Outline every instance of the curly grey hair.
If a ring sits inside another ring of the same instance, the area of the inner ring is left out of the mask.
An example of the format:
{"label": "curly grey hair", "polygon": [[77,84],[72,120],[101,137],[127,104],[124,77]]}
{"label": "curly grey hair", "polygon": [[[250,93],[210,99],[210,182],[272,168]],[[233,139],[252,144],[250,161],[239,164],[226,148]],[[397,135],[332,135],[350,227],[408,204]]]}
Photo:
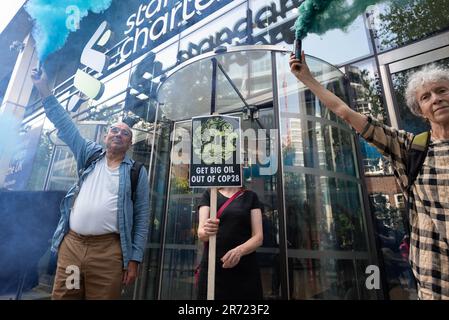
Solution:
{"label": "curly grey hair", "polygon": [[423,117],[416,95],[419,88],[426,84],[436,82],[443,80],[449,81],[449,69],[433,64],[424,67],[410,76],[407,87],[405,93],[406,102],[408,106],[412,113],[420,117]]}

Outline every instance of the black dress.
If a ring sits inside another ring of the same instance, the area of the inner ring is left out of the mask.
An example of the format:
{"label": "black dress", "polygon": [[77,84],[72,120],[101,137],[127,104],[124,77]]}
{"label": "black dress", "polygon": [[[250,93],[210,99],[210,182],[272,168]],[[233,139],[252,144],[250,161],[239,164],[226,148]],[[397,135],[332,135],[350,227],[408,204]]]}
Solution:
{"label": "black dress", "polygon": [[[220,221],[219,228],[216,239],[216,262],[215,285],[215,300],[223,300],[236,299],[241,300],[248,299],[261,300],[263,295],[260,272],[255,251],[242,257],[238,264],[232,268],[222,268],[222,261],[220,260],[228,251],[245,242],[252,237],[251,222],[251,209],[259,208],[263,210],[262,206],[258,199],[257,194],[249,190],[245,190],[245,192],[237,198],[232,201],[225,209],[220,217]],[[198,288],[198,299],[203,300],[207,299],[207,279],[208,257],[208,250],[205,250],[202,258],[199,277]],[[210,193],[208,189],[203,195],[198,206],[210,206]],[[229,199],[217,191],[217,211]]]}

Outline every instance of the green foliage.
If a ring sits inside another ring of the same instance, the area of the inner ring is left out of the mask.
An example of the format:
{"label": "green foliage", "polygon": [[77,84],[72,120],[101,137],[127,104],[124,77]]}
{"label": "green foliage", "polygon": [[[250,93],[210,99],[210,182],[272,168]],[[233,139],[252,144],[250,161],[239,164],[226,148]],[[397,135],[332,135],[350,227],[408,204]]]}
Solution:
{"label": "green foliage", "polygon": [[344,212],[337,212],[334,216],[336,239],[338,244],[341,249],[353,249],[354,241],[354,233],[356,229],[354,223],[353,219],[351,215]]}
{"label": "green foliage", "polygon": [[180,177],[176,176],[174,176],[173,178],[172,176],[171,186],[172,192],[176,194],[188,194],[192,193],[192,189],[190,189],[189,184],[189,182],[187,178]]}
{"label": "green foliage", "polygon": [[381,115],[381,118],[385,119],[386,115],[381,96],[380,95],[380,89],[376,84],[375,80],[370,77],[368,70],[362,68],[361,73],[361,83],[364,89],[362,92],[362,98],[366,101],[372,105],[371,115],[378,119]]}
{"label": "green foliage", "polygon": [[379,38],[381,47],[386,49],[403,45],[430,35],[434,33],[448,28],[449,24],[449,0],[413,0],[405,2],[403,1],[390,3],[385,12],[379,15],[380,25],[377,29],[375,37]]}

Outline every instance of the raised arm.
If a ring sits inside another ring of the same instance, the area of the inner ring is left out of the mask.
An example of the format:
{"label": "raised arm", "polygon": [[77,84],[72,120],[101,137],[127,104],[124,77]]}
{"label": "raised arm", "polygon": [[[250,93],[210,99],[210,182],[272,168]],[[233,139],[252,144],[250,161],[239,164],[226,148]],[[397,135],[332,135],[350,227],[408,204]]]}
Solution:
{"label": "raised arm", "polygon": [[100,148],[93,142],[85,139],[81,136],[77,127],[73,122],[70,116],[53,95],[49,86],[46,74],[43,71],[39,72],[34,68],[31,73],[31,78],[41,97],[45,112],[48,118],[54,125],[57,130],[58,128],[58,137],[65,142],[74,154],[79,167],[83,167],[89,156],[91,154]]}
{"label": "raised arm", "polygon": [[291,71],[297,79],[304,83],[326,107],[354,128],[359,133],[361,133],[367,124],[367,117],[353,110],[342,100],[330,91],[324,88],[313,76],[310,71],[305,59],[305,55],[303,50],[302,55],[302,59],[303,63],[296,59],[293,53],[291,54],[289,62]]}
{"label": "raised arm", "polygon": [[[352,110],[348,105],[330,91],[325,89],[312,75],[306,63],[301,64],[292,54],[289,61],[291,72],[315,94],[325,106],[353,127],[367,142],[376,147],[379,152],[388,159],[393,168],[394,173],[402,190],[406,190],[408,183],[408,176],[403,172],[407,172],[407,156],[408,148],[413,138],[413,134],[387,126],[372,117],[368,117]],[[304,51],[302,53],[302,61],[305,61]]]}

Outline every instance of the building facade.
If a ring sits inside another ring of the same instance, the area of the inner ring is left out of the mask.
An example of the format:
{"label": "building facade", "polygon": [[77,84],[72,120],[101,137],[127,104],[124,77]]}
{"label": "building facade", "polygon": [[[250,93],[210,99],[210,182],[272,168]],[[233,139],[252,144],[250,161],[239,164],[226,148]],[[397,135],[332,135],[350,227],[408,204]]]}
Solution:
{"label": "building facade", "polygon": [[[111,7],[100,14],[91,14],[81,21],[79,30],[70,34],[64,47],[50,56],[44,63],[56,96],[77,123],[84,136],[100,142],[107,125],[125,118],[133,124],[134,138],[131,157],[144,163],[150,174],[151,221],[150,234],[139,279],[133,287],[126,290],[123,298],[146,299],[195,299],[194,269],[200,257],[201,247],[196,236],[197,217],[196,202],[203,190],[188,188],[188,138],[192,117],[209,114],[212,100],[218,113],[240,116],[245,133],[244,164],[245,185],[257,192],[264,205],[264,244],[258,251],[266,299],[415,299],[416,293],[408,265],[400,251],[404,231],[403,200],[388,163],[345,124],[325,109],[315,97],[291,76],[287,64],[293,41],[293,26],[301,1],[283,0],[185,1],[130,0],[113,1]],[[331,30],[322,35],[309,35],[302,42],[309,64],[321,82],[360,112],[370,114],[392,126],[417,133],[426,129],[426,124],[412,115],[405,106],[404,89],[409,72],[429,63],[449,64],[449,1],[411,0],[405,5],[386,3],[371,7],[344,30]],[[41,191],[66,190],[76,179],[76,167],[70,151],[56,136],[53,126],[46,118],[29,76],[31,68],[37,65],[35,46],[26,12],[22,9],[1,35],[0,41],[7,43],[18,40],[22,45],[2,55],[0,91],[2,98],[0,119],[12,116],[19,124],[14,136],[16,148],[0,156],[0,187],[16,191]],[[380,266],[380,288],[371,290],[365,285],[369,265]],[[48,293],[52,280],[51,273],[40,272],[38,286],[43,294]],[[107,63],[100,69],[88,50],[101,53]],[[90,95],[91,99],[84,99],[80,92]]]}

